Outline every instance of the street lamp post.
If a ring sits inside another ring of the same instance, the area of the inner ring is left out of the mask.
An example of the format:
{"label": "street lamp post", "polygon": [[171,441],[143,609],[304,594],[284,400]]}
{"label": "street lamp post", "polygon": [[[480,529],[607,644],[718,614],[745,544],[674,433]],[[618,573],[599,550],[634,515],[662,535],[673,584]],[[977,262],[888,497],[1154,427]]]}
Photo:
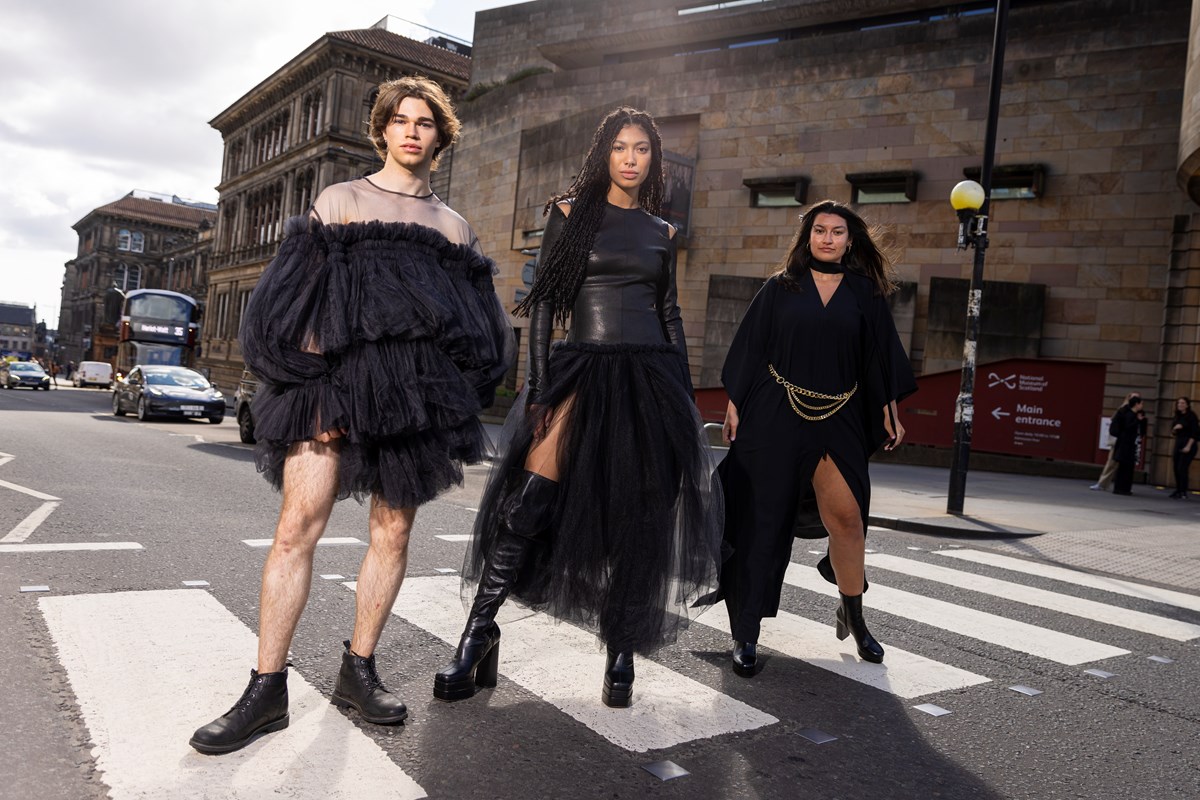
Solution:
{"label": "street lamp post", "polygon": [[988,242],[987,225],[1003,68],[1009,0],[997,0],[987,116],[981,175],[982,185],[969,180],[959,183],[951,193],[951,202],[959,218],[958,249],[974,248],[974,264],[968,294],[967,315],[960,389],[956,402],[953,456],[948,493],[947,514],[963,514],[966,481],[973,425],[976,354],[981,306],[984,262]]}

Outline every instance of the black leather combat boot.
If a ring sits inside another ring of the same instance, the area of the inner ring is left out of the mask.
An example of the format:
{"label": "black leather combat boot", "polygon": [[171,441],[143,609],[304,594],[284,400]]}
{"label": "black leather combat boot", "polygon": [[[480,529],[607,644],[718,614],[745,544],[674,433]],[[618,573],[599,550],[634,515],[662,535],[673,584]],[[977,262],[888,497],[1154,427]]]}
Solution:
{"label": "black leather combat boot", "polygon": [[387,725],[401,723],[408,715],[406,705],[385,688],[377,673],[374,655],[364,658],[350,651],[350,640],[345,640],[341,666],[337,682],[330,702],[340,708],[356,708],[363,720],[377,724]]}
{"label": "black leather combat boot", "polygon": [[252,669],[250,682],[241,697],[228,712],[212,722],[196,730],[188,743],[199,752],[212,755],[233,752],[244,747],[257,737],[286,728],[289,723],[287,681],[287,667],[283,671],[261,674]]}

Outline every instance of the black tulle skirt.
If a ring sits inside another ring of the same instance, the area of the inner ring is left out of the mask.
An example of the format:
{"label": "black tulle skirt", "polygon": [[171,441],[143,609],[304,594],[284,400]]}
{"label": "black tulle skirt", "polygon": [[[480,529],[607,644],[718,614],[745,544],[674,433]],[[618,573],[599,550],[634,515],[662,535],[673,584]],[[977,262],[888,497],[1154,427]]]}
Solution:
{"label": "black tulle skirt", "polygon": [[257,467],[277,489],[282,487],[286,458],[291,446],[331,429],[341,429],[338,498],[377,496],[392,507],[415,507],[462,480],[462,464],[480,462],[486,453],[486,436],[477,416],[510,364],[513,356],[512,327],[493,289],[493,263],[468,247],[449,242],[440,232],[416,224],[375,222],[327,225],[296,217],[288,222],[285,240],[254,291],[244,317],[240,338],[246,362],[262,382],[253,402]]}
{"label": "black tulle skirt", "polygon": [[[672,345],[613,345],[562,343],[553,350],[550,362],[551,385],[540,399],[539,413],[551,413],[565,402],[571,401],[558,456],[560,475],[555,524],[534,549],[512,592],[524,605],[594,629],[609,647],[647,653],[674,639],[695,613],[694,602],[714,589],[718,576],[723,518],[723,502],[710,451],[702,436],[702,425],[684,377],[678,352]],[[497,513],[502,497],[521,477],[539,416],[529,412],[523,392],[506,421],[464,564],[464,598],[473,594],[497,530]]]}

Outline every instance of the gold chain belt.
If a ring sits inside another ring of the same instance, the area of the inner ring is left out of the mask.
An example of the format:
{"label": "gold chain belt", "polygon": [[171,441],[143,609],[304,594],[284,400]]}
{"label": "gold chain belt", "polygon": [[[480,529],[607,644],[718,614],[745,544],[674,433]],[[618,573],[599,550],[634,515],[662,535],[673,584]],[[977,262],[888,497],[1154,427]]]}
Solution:
{"label": "gold chain belt", "polygon": [[[771,375],[777,383],[785,387],[790,405],[797,415],[808,421],[818,421],[826,419],[836,413],[855,393],[857,389],[857,382],[849,391],[835,395],[825,394],[805,389],[790,383],[777,373],[773,365],[767,364]],[[806,398],[810,400],[823,401],[830,401],[824,405],[812,405],[805,401]],[[819,412],[814,414],[806,412]]]}

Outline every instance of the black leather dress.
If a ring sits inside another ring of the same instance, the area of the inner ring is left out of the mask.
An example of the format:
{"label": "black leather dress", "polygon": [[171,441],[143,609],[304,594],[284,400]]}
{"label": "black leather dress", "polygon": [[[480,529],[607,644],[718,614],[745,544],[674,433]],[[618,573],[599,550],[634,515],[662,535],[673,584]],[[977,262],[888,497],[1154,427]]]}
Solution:
{"label": "black leather dress", "polygon": [[[615,651],[648,653],[674,638],[696,612],[689,606],[716,587],[723,507],[692,395],[676,286],[676,248],[668,224],[638,208],[624,209],[608,204],[593,244],[584,279],[573,304],[568,338],[551,349],[552,313],[549,303],[536,305],[531,319],[529,368],[526,389],[511,411],[498,447],[499,458],[484,495],[463,572],[468,581],[479,579],[494,535],[506,487],[519,481],[538,423],[550,414],[561,426],[558,501],[553,529],[523,569],[512,593],[529,606],[596,629],[601,640]],[[543,239],[541,254],[548,254],[566,222],[562,211],[553,207]]]}

